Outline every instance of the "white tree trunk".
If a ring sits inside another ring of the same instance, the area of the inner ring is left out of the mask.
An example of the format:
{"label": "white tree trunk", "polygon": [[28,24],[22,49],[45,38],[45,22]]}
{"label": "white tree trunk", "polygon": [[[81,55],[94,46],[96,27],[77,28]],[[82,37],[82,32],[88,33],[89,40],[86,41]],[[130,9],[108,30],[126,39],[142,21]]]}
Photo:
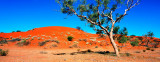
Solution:
{"label": "white tree trunk", "polygon": [[116,44],[114,41],[113,36],[113,34],[110,34],[109,37],[113,47],[115,52],[118,57],[120,57],[117,45]]}

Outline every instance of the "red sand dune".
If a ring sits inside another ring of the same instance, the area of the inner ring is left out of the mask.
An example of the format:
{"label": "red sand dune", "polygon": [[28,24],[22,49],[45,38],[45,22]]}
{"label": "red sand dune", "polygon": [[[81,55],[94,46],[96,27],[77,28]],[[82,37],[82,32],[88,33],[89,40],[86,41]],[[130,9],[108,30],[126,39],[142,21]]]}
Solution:
{"label": "red sand dune", "polygon": [[[61,53],[68,53],[77,52],[78,49],[82,51],[87,50],[85,49],[90,49],[93,51],[108,51],[113,52],[114,50],[112,46],[108,37],[109,36],[103,37],[105,38],[100,37],[96,34],[92,34],[84,32],[85,31],[78,30],[74,28],[64,27],[54,26],[50,26],[52,27],[48,27],[36,28],[32,30],[30,30],[26,32],[22,32],[4,33],[0,33],[0,40],[8,40],[8,41],[8,44],[5,44],[1,45],[0,43],[0,49],[7,50],[9,50],[9,52],[7,56],[0,56],[0,62],[96,62],[94,61],[103,62],[108,62],[112,61],[119,62],[131,62],[129,61],[136,62],[159,62],[159,55],[160,49],[158,48],[154,50],[156,51],[150,51],[148,50],[145,52],[142,51],[145,50],[146,47],[142,46],[137,46],[133,47],[128,40],[125,44],[119,43],[117,42],[119,41],[115,41],[120,47],[119,46],[120,52],[121,53],[129,53],[133,55],[131,56],[126,56],[118,58],[118,57],[106,55],[99,54],[95,53],[91,54],[86,54],[68,55],[54,55],[52,54]],[[27,42],[30,42],[29,45],[18,46],[17,43],[23,41],[9,41],[9,40],[16,39],[14,38],[26,39]],[[143,38],[143,40],[141,41],[146,42],[145,37],[137,36],[127,36],[125,37],[130,37],[132,38],[131,41],[134,41],[135,38]],[[50,41],[43,45],[44,46],[39,46],[39,42],[43,42],[46,41],[48,40]],[[72,41],[68,41],[67,38],[68,36],[72,36],[74,37]],[[147,38],[150,39],[152,43],[154,41],[152,40],[160,41],[158,38],[152,38],[154,39]],[[138,51],[139,53],[134,53]],[[114,35],[117,36],[121,36],[119,35]],[[145,43],[142,45],[146,45]],[[60,41],[59,42],[59,43],[56,42]],[[45,51],[45,55],[44,53]]]}
{"label": "red sand dune", "polygon": [[[76,43],[79,48],[86,48],[98,46],[99,47],[107,48],[107,46],[111,46],[111,44],[109,39],[106,35],[106,38],[101,38],[96,34],[92,34],[84,32],[85,31],[78,30],[74,28],[65,27],[55,26],[50,26],[52,27],[47,27],[37,28],[30,30],[26,32],[21,32],[5,33],[0,33],[0,37],[3,38],[7,38],[7,40],[11,40],[11,38],[15,38],[28,39],[27,41],[31,42],[30,43],[27,47],[39,47],[52,48],[52,45],[55,44],[59,47],[54,47],[57,48],[69,48],[69,47],[74,45]],[[48,42],[43,46],[39,46],[38,43],[44,41],[47,40],[51,40]],[[20,41],[16,41],[18,42],[10,42],[6,45],[11,46],[16,46],[15,44]],[[132,47],[128,41],[127,43],[125,43],[125,46],[127,46],[123,48],[132,48]],[[72,41],[68,41],[67,38],[69,36],[70,36],[74,37]],[[56,42],[52,42],[52,40],[56,40],[60,42],[58,45]],[[119,46],[123,46],[124,44],[121,44],[116,41],[116,42]],[[140,38],[137,36],[130,36],[134,39],[135,38]],[[159,38],[154,38],[152,39],[151,40],[151,41],[156,40]],[[137,48],[145,48],[140,46],[138,47],[134,47]],[[119,36],[121,35],[116,35]],[[85,39],[86,41],[83,40]],[[143,36],[142,38],[144,38]],[[34,40],[31,40],[32,39]],[[83,41],[80,41],[81,40]]]}

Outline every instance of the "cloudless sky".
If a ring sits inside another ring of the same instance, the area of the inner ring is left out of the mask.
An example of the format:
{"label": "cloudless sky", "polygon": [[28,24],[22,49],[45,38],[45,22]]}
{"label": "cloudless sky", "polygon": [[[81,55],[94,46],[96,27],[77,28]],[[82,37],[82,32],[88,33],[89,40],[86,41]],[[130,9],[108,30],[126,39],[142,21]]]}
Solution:
{"label": "cloudless sky", "polygon": [[[30,30],[34,28],[44,27],[51,26],[62,26],[75,28],[78,26],[79,26],[85,31],[91,33],[95,33],[95,31],[94,31],[86,25],[86,22],[82,22],[78,17],[74,16],[68,16],[57,11],[55,11],[60,9],[60,6],[53,0],[0,0],[0,32],[3,32],[8,33],[14,31],[20,30],[22,31],[26,31]],[[160,38],[160,19],[159,21],[160,15],[160,0],[141,0],[141,4],[135,7],[129,11],[127,16],[125,16],[123,20],[119,23],[116,25],[119,25],[121,28],[126,27],[127,27],[129,34],[130,35],[135,34],[133,35],[141,36],[150,31],[154,32],[155,36],[156,37]],[[64,18],[68,17],[67,18],[67,19]]]}

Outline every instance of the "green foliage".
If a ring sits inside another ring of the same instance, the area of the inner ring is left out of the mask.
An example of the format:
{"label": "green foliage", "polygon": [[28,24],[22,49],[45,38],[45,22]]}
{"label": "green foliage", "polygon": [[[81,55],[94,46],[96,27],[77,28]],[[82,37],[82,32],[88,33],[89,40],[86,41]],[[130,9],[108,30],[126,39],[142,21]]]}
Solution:
{"label": "green foliage", "polygon": [[127,55],[125,56],[130,56],[132,54],[128,53],[124,53]]}
{"label": "green foliage", "polygon": [[39,42],[38,45],[41,46],[45,45],[45,44],[50,41],[46,40],[45,41]]}
{"label": "green foliage", "polygon": [[118,34],[120,28],[121,27],[117,26],[115,28],[114,26],[113,32],[114,34]]}
{"label": "green foliage", "polygon": [[135,35],[129,35],[132,36],[137,36]]}
{"label": "green foliage", "polygon": [[98,48],[98,46],[95,46],[95,48]]}
{"label": "green foliage", "polygon": [[148,35],[149,38],[150,36],[152,38],[154,35],[154,33],[150,31],[150,33],[149,31],[147,35]]}
{"label": "green foliage", "polygon": [[19,30],[15,31],[18,32],[22,32]]}
{"label": "green foliage", "polygon": [[5,50],[0,49],[0,55],[2,56],[6,56],[8,54],[8,50],[4,51]]}
{"label": "green foliage", "polygon": [[21,41],[16,44],[16,45],[21,46],[25,45],[26,46],[30,44],[30,42],[25,40],[25,39]]}
{"label": "green foliage", "polygon": [[96,34],[103,34],[103,31],[98,29],[97,30]]}
{"label": "green foliage", "polygon": [[147,46],[146,50],[150,50],[149,46],[148,48]]}
{"label": "green foliage", "polygon": [[146,52],[146,50],[143,50],[143,52]]}
{"label": "green foliage", "polygon": [[0,44],[7,44],[8,43],[6,39],[4,39],[0,41]]}
{"label": "green foliage", "polygon": [[73,39],[73,37],[72,36],[68,36],[67,40],[68,38],[68,41],[72,41]]}
{"label": "green foliage", "polygon": [[123,36],[122,36],[118,42],[121,43],[123,43],[127,42],[127,37]]}
{"label": "green foliage", "polygon": [[122,35],[128,35],[128,32],[126,27],[124,27],[119,33]]}
{"label": "green foliage", "polygon": [[138,46],[139,42],[138,38],[135,38],[135,41],[131,41],[130,44],[133,46]]}
{"label": "green foliage", "polygon": [[151,49],[151,51],[154,51],[154,49]]}
{"label": "green foliage", "polygon": [[57,39],[55,42],[59,44],[60,43]]}

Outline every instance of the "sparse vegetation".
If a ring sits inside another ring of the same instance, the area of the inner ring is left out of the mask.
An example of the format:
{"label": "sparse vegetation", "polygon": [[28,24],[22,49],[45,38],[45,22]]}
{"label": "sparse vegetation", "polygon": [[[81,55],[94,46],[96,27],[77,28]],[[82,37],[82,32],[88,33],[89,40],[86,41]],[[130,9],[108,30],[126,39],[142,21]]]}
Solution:
{"label": "sparse vegetation", "polygon": [[151,49],[151,51],[154,51],[154,49]]}
{"label": "sparse vegetation", "polygon": [[87,42],[87,39],[79,39],[79,41],[83,41]]}
{"label": "sparse vegetation", "polygon": [[23,40],[17,43],[16,45],[21,46],[25,45],[26,46],[30,44],[30,42],[28,41],[25,40],[27,39]]}
{"label": "sparse vegetation", "polygon": [[128,53],[124,53],[127,55],[125,56],[130,56],[132,54]]}
{"label": "sparse vegetation", "polygon": [[135,53],[140,53],[140,51],[136,51]]}
{"label": "sparse vegetation", "polygon": [[78,48],[78,45],[76,44],[72,44],[74,45],[69,46],[69,48],[74,48],[72,47],[77,48]]}
{"label": "sparse vegetation", "polygon": [[19,30],[15,31],[18,32],[22,32]]}
{"label": "sparse vegetation", "polygon": [[68,41],[72,41],[73,39],[73,37],[71,36],[69,36],[67,37]]}
{"label": "sparse vegetation", "polygon": [[132,41],[129,43],[133,46],[138,46],[139,43],[138,38],[135,38],[135,41]]}
{"label": "sparse vegetation", "polygon": [[21,39],[19,38],[11,38],[13,39],[8,41],[14,42],[17,41],[21,41]]}
{"label": "sparse vegetation", "polygon": [[80,52],[80,49],[77,49],[78,52]]}
{"label": "sparse vegetation", "polygon": [[6,56],[8,54],[8,50],[4,50],[0,49],[0,56]]}
{"label": "sparse vegetation", "polygon": [[58,47],[57,44],[53,44],[52,46],[54,47]]}
{"label": "sparse vegetation", "polygon": [[36,38],[39,40],[42,38],[40,37]]}
{"label": "sparse vegetation", "polygon": [[80,28],[82,27],[77,26],[76,29],[84,31]]}
{"label": "sparse vegetation", "polygon": [[135,35],[129,35],[132,36],[137,36]]}
{"label": "sparse vegetation", "polygon": [[58,40],[54,41],[58,44],[60,43]]}
{"label": "sparse vegetation", "polygon": [[143,52],[146,52],[146,50],[143,50]]}
{"label": "sparse vegetation", "polygon": [[6,39],[2,39],[0,42],[0,44],[7,44],[8,43]]}
{"label": "sparse vegetation", "polygon": [[150,50],[149,46],[148,48],[147,46],[146,50]]}
{"label": "sparse vegetation", "polygon": [[118,42],[121,43],[123,43],[127,42],[127,37],[123,36],[122,36]]}
{"label": "sparse vegetation", "polygon": [[41,46],[42,46],[46,44],[46,43],[47,42],[43,41],[38,43],[40,47]]}
{"label": "sparse vegetation", "polygon": [[95,46],[95,48],[98,48],[98,46]]}

